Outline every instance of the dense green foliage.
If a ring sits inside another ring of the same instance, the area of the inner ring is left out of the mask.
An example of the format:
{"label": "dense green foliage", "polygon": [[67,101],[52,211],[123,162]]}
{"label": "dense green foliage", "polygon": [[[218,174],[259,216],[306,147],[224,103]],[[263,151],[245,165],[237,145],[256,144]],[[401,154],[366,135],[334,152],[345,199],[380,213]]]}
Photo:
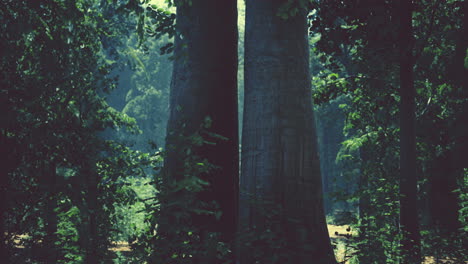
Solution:
{"label": "dense green foliage", "polygon": [[13,263],[25,260],[68,263],[75,262],[95,263],[108,257],[107,248],[112,238],[112,217],[117,211],[113,209],[121,200],[128,201],[125,188],[128,176],[143,177],[146,169],[152,167],[153,160],[146,154],[131,150],[117,142],[106,140],[102,133],[107,128],[126,129],[130,134],[138,131],[135,120],[109,106],[102,95],[115,87],[116,79],[110,74],[114,68],[112,60],[118,58],[114,53],[121,43],[120,34],[132,31],[126,23],[117,23],[129,12],[109,1],[16,1],[5,3],[1,10],[2,26],[2,85],[2,118],[1,139],[3,156],[8,157],[2,172],[2,243],[2,259],[9,260]]}

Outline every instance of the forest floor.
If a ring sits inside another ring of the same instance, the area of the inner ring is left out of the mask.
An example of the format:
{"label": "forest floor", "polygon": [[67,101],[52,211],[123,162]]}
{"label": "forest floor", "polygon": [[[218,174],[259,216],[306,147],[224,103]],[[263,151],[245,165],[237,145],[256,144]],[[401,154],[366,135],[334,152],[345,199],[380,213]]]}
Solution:
{"label": "forest floor", "polygon": [[110,251],[119,252],[126,252],[131,251],[131,249],[130,245],[126,242],[118,241],[120,242],[115,242],[111,248],[109,248]]}
{"label": "forest floor", "polygon": [[[349,226],[344,226],[328,225],[328,227],[329,235],[332,240],[335,240],[340,239],[338,240],[344,239],[344,236],[341,236],[348,233],[351,233],[346,230]],[[115,242],[111,248],[109,248],[109,250],[114,251],[123,251],[123,252],[127,251],[131,251],[130,245],[126,242],[120,241],[119,242]]]}
{"label": "forest floor", "polygon": [[[344,257],[351,253],[349,249],[346,248],[346,235],[356,235],[356,232],[349,227],[345,225],[341,226],[333,225],[328,225],[328,232],[333,244],[337,245],[337,249],[335,252],[337,259],[340,264],[348,264],[348,262],[343,262]],[[114,245],[108,250],[115,252],[128,252],[132,251],[131,247],[128,242],[121,241],[116,242],[112,244]],[[443,264],[448,264],[463,263],[461,262],[456,262],[449,260],[437,260],[431,256],[426,256],[424,262],[421,264],[434,264],[438,263]],[[20,239],[25,237],[25,235],[22,235],[15,240],[16,247],[20,249],[25,248],[21,244]],[[468,264],[468,261],[464,263]]]}
{"label": "forest floor", "polygon": [[[355,231],[349,229],[349,226],[328,225],[329,235],[332,241],[336,244],[338,249],[336,253],[338,262],[342,264],[348,264],[342,262],[345,255],[351,252],[347,251],[345,246],[346,234],[356,235]],[[125,242],[116,242],[109,250],[117,252],[118,251],[123,252],[127,252],[131,251],[129,244]],[[433,257],[427,256],[422,264],[436,264],[434,263],[446,264],[455,263],[448,260],[437,260]]]}

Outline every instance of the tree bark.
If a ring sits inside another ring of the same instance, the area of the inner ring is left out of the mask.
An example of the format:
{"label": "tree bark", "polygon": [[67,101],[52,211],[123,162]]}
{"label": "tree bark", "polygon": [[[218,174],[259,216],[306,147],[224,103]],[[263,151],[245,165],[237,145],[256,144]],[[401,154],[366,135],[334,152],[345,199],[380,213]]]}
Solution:
{"label": "tree bark", "polygon": [[[453,74],[452,82],[458,87],[458,94],[459,98],[468,98],[468,68],[466,65],[466,61],[468,46],[468,1],[461,1],[461,15],[463,23],[460,29],[459,38],[457,41],[454,55]],[[462,105],[461,110],[456,116],[456,122],[453,129],[451,129],[451,135],[454,139],[455,143],[455,147],[452,151],[452,167],[462,171],[460,177],[463,177],[463,169],[468,167],[468,161],[466,158],[468,155],[468,124],[467,120],[468,112],[468,102],[466,100]]]}
{"label": "tree bark", "polygon": [[86,236],[85,241],[86,241],[85,252],[85,263],[94,264],[98,264],[101,259],[103,254],[99,252],[102,247],[99,243],[98,220],[98,175],[96,171],[95,165],[92,159],[87,162],[87,166],[83,170],[83,177],[85,177],[86,189],[87,189],[86,198],[86,205],[87,211],[85,215],[86,219],[85,221],[87,234],[83,234]]}
{"label": "tree bark", "polygon": [[[218,220],[213,216],[193,216],[194,224],[205,232],[220,232],[224,242],[232,242],[237,230],[239,155],[238,132],[237,89],[237,42],[238,38],[237,25],[237,1],[233,0],[220,1],[216,0],[201,0],[191,1],[190,5],[185,1],[175,1],[177,8],[177,15],[173,74],[171,83],[170,102],[170,111],[167,129],[166,146],[166,155],[164,167],[165,181],[177,181],[183,179],[184,150],[191,146],[194,154],[206,159],[219,168],[200,176],[210,184],[206,189],[198,194],[200,201],[209,202],[215,201],[219,205],[222,216]],[[212,137],[205,139],[216,145],[188,146],[180,139],[189,137],[196,133],[207,116],[213,121],[208,131],[224,137],[228,140]]]}
{"label": "tree bark", "polygon": [[96,164],[98,155],[93,147],[97,144],[96,138],[89,137],[87,141],[89,145],[86,151],[87,156],[81,156],[80,159],[82,163],[79,170],[80,174],[75,186],[71,188],[78,188],[79,190],[76,195],[71,196],[72,200],[75,200],[76,204],[80,210],[81,214],[81,223],[78,227],[80,246],[84,251],[84,263],[95,264],[101,263],[107,246],[99,232],[99,225],[102,223],[99,218],[101,207],[99,204],[99,176]]}
{"label": "tree bark", "polygon": [[[0,169],[0,259],[1,259],[9,263],[10,259],[10,252],[8,252],[8,247],[6,239],[6,232],[8,231],[6,227],[6,221],[8,206],[8,196],[7,191],[9,190],[10,180],[10,173],[14,171],[17,166],[18,166],[19,160],[16,149],[18,148],[16,145],[17,143],[7,137],[7,133],[8,129],[3,129],[3,127],[0,131],[0,143],[3,147],[0,151],[0,155],[6,158],[3,164]],[[4,110],[5,114],[8,106],[7,104],[2,104],[1,110]],[[6,105],[5,110],[3,106]]]}
{"label": "tree bark", "polygon": [[[369,222],[369,216],[371,205],[371,201],[370,196],[368,192],[369,186],[369,180],[367,172],[361,167],[361,169],[358,180],[358,187],[360,191],[359,202],[358,206],[359,208],[359,217],[360,221],[359,232],[359,239],[363,240],[361,247],[365,250],[372,248],[371,236],[368,234]],[[369,159],[369,154],[368,147],[369,146],[365,145],[360,148],[360,156],[362,164],[365,164]],[[359,258],[359,263],[372,263],[372,258],[366,254],[362,254]]]}
{"label": "tree bark", "polygon": [[413,51],[412,24],[412,0],[400,0],[400,70],[400,96],[401,100],[400,107],[400,203],[400,224],[403,237],[402,244],[404,263],[421,263],[420,240],[418,215],[417,198],[416,151],[415,112],[415,92],[413,76],[413,69],[414,63],[412,51]]}
{"label": "tree bark", "polygon": [[[287,247],[278,249],[282,252],[279,262],[290,261],[289,263],[336,263],[328,236],[323,206],[322,187],[311,96],[306,11],[301,8],[299,13],[284,20],[278,16],[278,8],[288,1],[278,0],[246,0],[245,61],[245,89],[242,145],[241,196],[240,220],[242,233],[249,232],[254,229],[261,232],[273,231],[285,241]],[[242,264],[254,263],[255,259],[248,248],[241,245],[240,257]],[[267,252],[261,253],[274,259],[277,251],[267,247]],[[268,215],[279,214],[277,219],[270,219]],[[267,222],[272,220],[278,220],[277,224]],[[276,263],[271,258],[269,263]]]}
{"label": "tree bark", "polygon": [[[468,162],[466,158],[468,154],[468,103],[466,100],[461,106],[459,112],[455,114],[453,123],[447,128],[452,146],[448,151],[436,159],[431,170],[431,176],[429,179],[429,209],[431,220],[431,224],[439,230],[444,235],[453,234],[459,231],[461,224],[458,219],[460,209],[458,195],[455,191],[459,186],[457,182],[463,179],[464,172],[464,168],[468,168]],[[447,74],[449,81],[454,87],[456,91],[453,98],[468,98],[468,69],[464,66],[465,62],[466,52],[468,48],[468,20],[467,16],[468,10],[468,1],[460,1],[460,10],[456,14],[462,22],[459,29],[458,38],[455,43],[455,49],[453,55],[452,64],[447,67]]]}
{"label": "tree bark", "polygon": [[463,169],[454,167],[452,163],[452,155],[445,155],[434,160],[434,167],[431,168],[429,182],[429,203],[430,223],[432,227],[437,229],[441,232],[440,235],[454,234],[462,226],[458,219],[460,206],[459,208],[458,194],[454,191],[458,188],[457,179],[463,176]]}
{"label": "tree bark", "polygon": [[44,171],[45,183],[47,190],[46,194],[45,215],[45,219],[46,227],[45,225],[46,236],[44,240],[44,247],[47,252],[46,258],[48,263],[56,263],[58,259],[58,249],[55,244],[57,241],[57,234],[58,217],[55,211],[57,207],[57,180],[56,167],[54,163],[44,162],[45,169]]}

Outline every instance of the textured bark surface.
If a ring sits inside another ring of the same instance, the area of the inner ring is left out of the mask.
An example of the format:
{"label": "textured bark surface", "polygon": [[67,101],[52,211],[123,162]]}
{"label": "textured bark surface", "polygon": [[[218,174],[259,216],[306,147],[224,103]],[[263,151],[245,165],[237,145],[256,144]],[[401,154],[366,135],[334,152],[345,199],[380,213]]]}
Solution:
{"label": "textured bark surface", "polygon": [[401,99],[400,106],[400,202],[400,223],[403,234],[402,245],[404,263],[421,263],[420,240],[417,199],[417,192],[416,147],[415,107],[415,90],[413,76],[413,70],[414,60],[413,56],[412,21],[412,5],[411,0],[400,0],[400,70],[400,95]]}
{"label": "textured bark surface", "polygon": [[180,136],[187,137],[192,135],[199,129],[207,115],[212,121],[212,125],[209,131],[227,138],[227,140],[208,138],[217,145],[205,145],[194,149],[194,153],[207,160],[212,164],[220,167],[208,175],[202,175],[210,184],[207,190],[200,193],[199,198],[204,201],[216,201],[219,205],[222,212],[222,217],[218,221],[213,217],[200,217],[193,219],[199,227],[206,231],[221,232],[225,241],[233,240],[237,227],[238,175],[239,158],[238,147],[237,77],[237,1],[233,0],[220,1],[216,0],[195,0],[189,5],[184,1],[175,1],[177,6],[177,29],[178,33],[175,39],[174,64],[170,96],[170,112],[167,130],[166,146],[167,154],[165,161],[164,170],[166,179],[179,180],[183,177],[182,173],[184,148],[189,147],[180,142]]}
{"label": "textured bark surface", "polygon": [[[336,263],[331,248],[324,216],[319,162],[311,97],[306,17],[304,12],[285,20],[277,16],[279,6],[287,1],[273,0],[246,0],[245,58],[245,90],[242,147],[241,194],[240,222],[242,234],[255,227],[259,229],[266,228],[266,214],[275,213],[268,210],[279,209],[281,214],[278,228],[287,242],[288,260],[292,263]],[[241,249],[241,264],[253,263],[248,249]],[[261,209],[253,203],[258,202],[266,206]],[[267,255],[275,252],[264,252]]]}

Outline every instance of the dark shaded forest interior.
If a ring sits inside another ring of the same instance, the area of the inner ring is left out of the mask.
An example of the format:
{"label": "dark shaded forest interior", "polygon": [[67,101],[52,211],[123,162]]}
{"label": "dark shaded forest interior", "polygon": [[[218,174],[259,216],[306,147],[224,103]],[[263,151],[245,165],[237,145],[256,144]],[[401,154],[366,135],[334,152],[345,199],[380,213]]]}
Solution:
{"label": "dark shaded forest interior", "polygon": [[0,263],[229,264],[409,264],[468,263],[468,5],[465,0],[326,0],[0,0],[0,146],[2,161],[0,176]]}

